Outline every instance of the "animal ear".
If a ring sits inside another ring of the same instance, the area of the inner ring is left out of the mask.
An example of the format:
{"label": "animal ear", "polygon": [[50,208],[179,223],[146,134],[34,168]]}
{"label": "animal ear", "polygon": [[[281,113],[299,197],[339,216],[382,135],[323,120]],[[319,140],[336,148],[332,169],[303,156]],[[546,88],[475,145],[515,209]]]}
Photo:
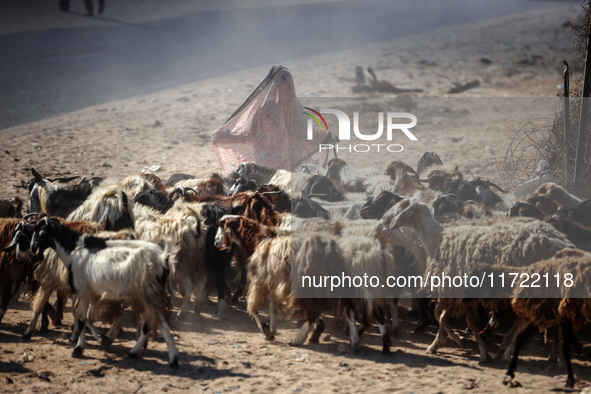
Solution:
{"label": "animal ear", "polygon": [[22,231],[20,230],[16,232],[10,244],[3,248],[3,251],[6,252],[10,252],[14,249],[17,244],[21,234],[22,234]]}
{"label": "animal ear", "polygon": [[381,249],[384,249],[386,246],[388,237],[385,231],[384,225],[380,222],[375,226],[376,235],[376,239],[380,242]]}
{"label": "animal ear", "polygon": [[108,231],[111,227],[111,223],[109,218],[107,215],[103,229],[104,231]]}
{"label": "animal ear", "polygon": [[333,227],[333,235],[336,236],[341,236],[342,234],[342,224],[340,221],[336,221]]}
{"label": "animal ear", "polygon": [[41,181],[44,178],[33,168],[31,168],[32,175],[34,176],[34,181],[37,182]]}
{"label": "animal ear", "polygon": [[75,176],[73,177],[69,177],[59,178],[47,179],[51,182],[67,183],[75,179],[79,178],[79,176]]}

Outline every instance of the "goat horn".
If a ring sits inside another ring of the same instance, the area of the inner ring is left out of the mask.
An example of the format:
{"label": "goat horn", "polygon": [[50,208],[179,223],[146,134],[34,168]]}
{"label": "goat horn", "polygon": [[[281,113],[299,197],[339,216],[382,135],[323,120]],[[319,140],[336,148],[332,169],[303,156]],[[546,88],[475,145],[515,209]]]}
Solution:
{"label": "goat horn", "polygon": [[313,197],[325,197],[329,195],[326,194],[309,194],[304,197],[310,198]]}
{"label": "goat horn", "polygon": [[506,191],[499,187],[499,186],[488,180],[486,180],[486,183],[490,186],[494,187],[498,190],[503,193],[508,193],[508,191]]}
{"label": "goat horn", "polygon": [[40,214],[36,212],[34,213],[30,213],[24,216],[23,219],[29,221],[30,216],[31,217],[34,217]]}

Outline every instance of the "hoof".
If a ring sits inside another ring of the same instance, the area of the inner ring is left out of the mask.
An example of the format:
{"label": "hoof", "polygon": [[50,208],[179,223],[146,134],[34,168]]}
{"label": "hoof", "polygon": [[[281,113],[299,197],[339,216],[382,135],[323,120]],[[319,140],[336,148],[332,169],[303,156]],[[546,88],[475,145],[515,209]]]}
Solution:
{"label": "hoof", "polygon": [[179,364],[178,357],[175,356],[172,361],[169,362],[169,367],[174,369],[178,369],[179,368]]}
{"label": "hoof", "polygon": [[382,350],[382,355],[389,356],[391,355],[391,351],[389,347],[384,347]]}
{"label": "hoof", "polygon": [[290,341],[289,345],[293,347],[298,347],[300,346],[300,342],[299,344],[295,339],[291,341]]}
{"label": "hoof", "polygon": [[569,377],[568,376],[567,381],[565,385],[565,388],[570,389],[574,389],[575,384],[575,380],[574,377]]}
{"label": "hoof", "polygon": [[267,340],[272,341],[270,340],[274,340],[274,336],[270,328],[269,323],[264,323],[263,326],[263,332]]}
{"label": "hoof", "polygon": [[47,333],[49,331],[48,327],[48,323],[47,325],[42,325],[40,329],[40,333]]}
{"label": "hoof", "polygon": [[128,353],[128,357],[132,359],[137,359],[138,357],[138,353],[132,352],[131,351]]}
{"label": "hoof", "polygon": [[318,344],[319,342],[319,334],[318,336],[316,335],[312,335],[309,340],[309,343],[312,344]]}
{"label": "hoof", "polygon": [[503,379],[502,384],[512,388],[521,387],[523,386],[518,382],[514,380],[514,378],[508,375],[505,375]]}
{"label": "hoof", "polygon": [[31,340],[32,334],[32,332],[28,333],[24,333],[22,336],[22,339],[26,341],[27,341]]}
{"label": "hoof", "polygon": [[76,346],[73,351],[72,356],[75,357],[82,357],[83,353],[83,351],[82,347],[78,346]]}
{"label": "hoof", "polygon": [[109,349],[109,348],[113,342],[113,340],[107,336],[103,335],[101,335],[100,338],[100,344],[101,348],[105,350]]}
{"label": "hoof", "polygon": [[428,346],[430,347],[427,350],[427,354],[431,354],[435,355],[437,354],[437,350],[436,347],[432,346]]}

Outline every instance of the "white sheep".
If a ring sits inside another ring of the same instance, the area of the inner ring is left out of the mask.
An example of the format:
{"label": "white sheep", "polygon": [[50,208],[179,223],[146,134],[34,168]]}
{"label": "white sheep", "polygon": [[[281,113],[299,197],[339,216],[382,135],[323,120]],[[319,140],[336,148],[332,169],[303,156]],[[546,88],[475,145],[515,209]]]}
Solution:
{"label": "white sheep", "polygon": [[[494,262],[499,265],[525,266],[554,255],[557,251],[574,246],[564,235],[545,223],[528,218],[508,218],[504,220],[493,219],[488,222],[478,222],[474,224],[453,226],[444,228],[437,222],[428,206],[420,201],[407,199],[400,202],[384,215],[383,222],[389,229],[396,229],[405,226],[412,228],[417,234],[428,257],[428,262],[424,273],[426,282],[435,275],[462,276],[470,272],[477,264]],[[468,325],[475,336],[478,343],[481,355],[480,362],[489,360],[485,344],[476,329],[472,314],[473,306],[464,304],[459,300],[462,291],[453,287],[442,289],[438,287],[432,295],[440,298],[437,312],[440,316],[440,325],[436,338],[427,351],[434,354],[444,344],[446,333],[462,347],[463,343],[448,325],[449,317],[465,314]],[[424,283],[426,289],[431,283]]]}

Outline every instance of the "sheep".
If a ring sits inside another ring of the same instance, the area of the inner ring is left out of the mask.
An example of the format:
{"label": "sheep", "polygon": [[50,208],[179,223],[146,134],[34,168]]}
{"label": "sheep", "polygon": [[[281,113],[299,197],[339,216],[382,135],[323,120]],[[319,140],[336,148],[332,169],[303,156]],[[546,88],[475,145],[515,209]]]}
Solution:
{"label": "sheep", "polygon": [[180,317],[188,312],[192,293],[199,288],[198,304],[204,302],[204,288],[207,274],[204,261],[205,245],[205,240],[202,234],[200,216],[195,210],[188,206],[182,206],[177,209],[170,209],[167,214],[162,214],[151,208],[137,204],[132,207],[135,220],[134,228],[138,240],[150,241],[163,236],[175,239],[179,242],[179,250],[176,256],[177,268],[171,277],[172,281],[180,287],[183,295],[183,302],[178,313]]}
{"label": "sheep", "polygon": [[[384,224],[391,229],[397,229],[403,226],[411,227],[417,234],[429,258],[424,279],[444,273],[448,276],[461,276],[470,271],[476,264],[488,262],[493,257],[498,265],[516,265],[525,266],[554,255],[557,251],[574,246],[564,235],[546,223],[528,218],[512,218],[469,225],[461,225],[443,228],[437,221],[426,204],[412,199],[406,199],[399,203],[384,215]],[[485,344],[475,327],[472,315],[472,308],[451,298],[458,298],[458,290],[454,287],[443,290],[437,288],[433,293],[434,297],[439,297],[440,327],[434,341],[429,347],[428,352],[434,354],[444,343],[446,332],[462,347],[461,339],[447,326],[450,316],[466,314],[466,320],[478,343],[481,355],[480,362],[486,362],[488,358]]]}
{"label": "sheep", "polygon": [[137,357],[143,348],[149,328],[158,328],[166,341],[169,352],[169,365],[174,368],[178,368],[178,350],[175,345],[167,319],[167,315],[170,307],[165,288],[168,275],[174,272],[174,262],[170,255],[170,245],[167,241],[164,249],[154,243],[135,240],[121,241],[110,241],[77,232],[55,220],[45,218],[37,222],[31,244],[31,251],[36,254],[42,253],[50,247],[57,252],[68,271],[73,292],[78,304],[75,311],[76,317],[82,320],[81,334],[72,356],[78,357],[82,355],[85,345],[84,329],[87,324],[92,331],[93,325],[88,319],[89,305],[97,299],[120,301],[126,300],[140,307],[144,314],[139,339],[128,355],[132,358]]}
{"label": "sheep", "polygon": [[9,200],[0,200],[0,218],[22,218],[21,209],[22,211],[23,201],[19,197],[15,197]]}
{"label": "sheep", "polygon": [[26,282],[29,272],[31,264],[31,259],[29,255],[28,239],[19,229],[20,219],[14,219],[2,218],[0,221],[0,245],[4,248],[0,250],[0,323],[7,310],[8,305],[10,301],[18,291],[22,283]]}
{"label": "sheep", "polygon": [[[540,287],[515,285],[502,287],[498,286],[493,288],[489,284],[478,290],[478,296],[486,298],[512,298],[511,305],[512,309],[520,319],[514,351],[510,364],[503,380],[503,384],[513,386],[518,385],[514,380],[520,349],[525,339],[532,334],[535,326],[542,332],[553,326],[560,325],[563,335],[563,354],[568,373],[566,388],[574,388],[575,380],[571,364],[572,328],[578,328],[582,323],[591,321],[591,300],[589,296],[591,289],[591,254],[579,250],[567,249],[558,252],[552,258],[538,262],[526,267],[512,267],[493,265],[480,265],[472,271],[471,275],[491,274],[496,278],[503,274],[507,279],[516,274],[521,278],[527,277],[533,280],[537,276],[543,283],[545,275],[550,279],[548,285],[542,283]],[[555,274],[560,278],[566,278],[565,274],[570,274],[572,279],[569,286],[562,282],[560,286],[554,286]]]}

